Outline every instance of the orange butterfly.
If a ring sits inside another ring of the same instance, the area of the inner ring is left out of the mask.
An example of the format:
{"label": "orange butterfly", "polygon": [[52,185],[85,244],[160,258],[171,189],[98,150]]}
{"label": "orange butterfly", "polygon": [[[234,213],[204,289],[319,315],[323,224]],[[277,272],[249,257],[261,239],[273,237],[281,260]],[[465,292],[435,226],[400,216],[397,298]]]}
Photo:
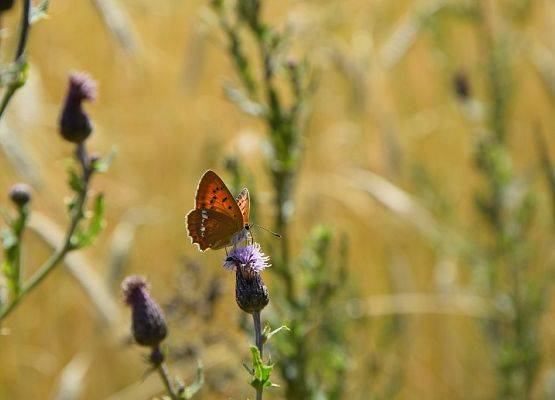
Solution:
{"label": "orange butterfly", "polygon": [[218,249],[236,244],[248,239],[250,228],[249,220],[250,204],[248,188],[244,188],[235,199],[222,180],[215,172],[208,170],[202,177],[198,185],[195,201],[195,207],[187,216],[187,229],[193,243],[197,243],[201,251],[208,249]]}

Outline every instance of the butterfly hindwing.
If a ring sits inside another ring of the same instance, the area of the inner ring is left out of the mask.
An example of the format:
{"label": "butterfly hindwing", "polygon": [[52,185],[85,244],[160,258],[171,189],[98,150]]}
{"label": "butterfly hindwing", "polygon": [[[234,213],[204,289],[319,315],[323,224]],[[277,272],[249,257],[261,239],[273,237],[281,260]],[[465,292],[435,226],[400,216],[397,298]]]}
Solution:
{"label": "butterfly hindwing", "polygon": [[229,245],[231,238],[237,231],[234,221],[228,216],[215,210],[198,209],[190,212],[187,217],[187,226],[189,234],[192,239],[193,243],[197,243],[202,251],[209,248],[216,249]]}
{"label": "butterfly hindwing", "polygon": [[249,224],[250,205],[250,201],[249,192],[247,188],[243,188],[242,190],[236,198],[236,202],[240,210],[243,217],[243,224],[245,225]]}

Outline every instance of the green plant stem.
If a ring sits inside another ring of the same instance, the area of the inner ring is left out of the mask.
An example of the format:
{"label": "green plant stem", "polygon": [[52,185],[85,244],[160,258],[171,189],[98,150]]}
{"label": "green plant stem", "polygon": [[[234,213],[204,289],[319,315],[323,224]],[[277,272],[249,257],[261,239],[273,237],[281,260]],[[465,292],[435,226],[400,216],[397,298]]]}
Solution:
{"label": "green plant stem", "polygon": [[80,145],[77,150],[77,156],[81,163],[83,168],[83,174],[82,178],[84,186],[82,190],[76,195],[75,206],[72,211],[70,223],[66,232],[63,243],[51,256],[33,275],[24,285],[19,295],[12,300],[9,304],[0,311],[0,321],[4,320],[8,315],[12,313],[24,298],[31,292],[48,276],[70,251],[74,250],[72,243],[72,237],[78,225],[84,214],[83,211],[86,204],[89,184],[92,171],[89,169],[84,146]]}
{"label": "green plant stem", "polygon": [[[262,360],[263,354],[263,342],[261,326],[261,320],[259,311],[255,311],[252,315],[253,315],[254,329],[255,340],[255,344],[259,351]],[[262,400],[263,396],[263,387],[256,387],[256,400]]]}
{"label": "green plant stem", "polygon": [[21,265],[21,246],[23,233],[27,222],[28,212],[27,205],[22,205],[18,210],[19,215],[18,217],[19,221],[17,229],[15,233],[17,242],[17,246],[14,261],[14,266],[16,274],[16,285],[17,291],[14,295],[19,296],[19,289],[21,286],[21,278],[22,274]]}
{"label": "green plant stem", "polygon": [[170,397],[173,400],[179,400],[180,398],[174,391],[174,389],[170,381],[168,368],[164,362],[161,362],[157,367],[157,371],[163,383],[167,393]]}
{"label": "green plant stem", "polygon": [[[32,3],[31,0],[24,0],[21,19],[21,25],[17,48],[14,59],[14,63],[22,63],[24,58],[25,50],[27,42],[30,25],[30,20]],[[14,94],[21,85],[19,81],[10,83],[5,92],[0,103],[0,120],[3,115]]]}

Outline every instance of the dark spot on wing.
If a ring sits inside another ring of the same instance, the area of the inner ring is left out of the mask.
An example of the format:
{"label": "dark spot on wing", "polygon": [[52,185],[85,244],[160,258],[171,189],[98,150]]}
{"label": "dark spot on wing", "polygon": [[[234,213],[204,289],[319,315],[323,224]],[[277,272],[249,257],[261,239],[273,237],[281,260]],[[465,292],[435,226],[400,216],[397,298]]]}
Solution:
{"label": "dark spot on wing", "polygon": [[230,206],[228,206],[228,209],[231,210],[233,208]]}
{"label": "dark spot on wing", "polygon": [[222,202],[226,202],[228,198],[229,197],[224,197],[222,200]]}

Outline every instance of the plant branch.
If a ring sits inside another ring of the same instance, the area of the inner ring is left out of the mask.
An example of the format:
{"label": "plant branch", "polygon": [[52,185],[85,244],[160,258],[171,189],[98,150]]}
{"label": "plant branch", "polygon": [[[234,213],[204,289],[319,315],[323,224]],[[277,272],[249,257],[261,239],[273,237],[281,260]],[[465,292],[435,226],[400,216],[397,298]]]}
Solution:
{"label": "plant branch", "polygon": [[[253,315],[254,328],[255,338],[255,343],[260,353],[261,360],[263,356],[263,342],[261,326],[261,320],[259,311],[255,311],[252,315]],[[256,388],[256,400],[262,400],[263,392],[263,387],[261,386]]]}
{"label": "plant branch", "polygon": [[[14,61],[19,73],[25,68],[24,57],[25,59],[25,50],[27,42],[31,19],[31,10],[32,4],[31,0],[24,0],[21,19],[21,25],[17,49],[15,54]],[[19,76],[10,82],[4,94],[0,103],[0,120],[3,115],[8,105],[16,91],[22,86],[22,82]]]}
{"label": "plant branch", "polygon": [[64,258],[66,254],[75,249],[72,243],[72,239],[80,221],[84,215],[84,209],[86,204],[89,184],[92,171],[90,168],[84,147],[84,145],[80,145],[77,150],[77,156],[81,163],[83,170],[82,176],[83,188],[76,195],[74,206],[71,212],[71,219],[62,244],[40,268],[35,273],[24,285],[19,295],[12,300],[7,306],[0,311],[0,321],[6,318],[30,292],[46,278]]}
{"label": "plant branch", "polygon": [[166,391],[172,400],[179,400],[180,398],[174,391],[174,389],[170,381],[168,368],[164,362],[161,362],[157,367],[157,371],[163,383],[166,390]]}
{"label": "plant branch", "polygon": [[15,250],[16,252],[14,259],[14,269],[16,274],[15,279],[16,279],[15,286],[17,289],[16,295],[18,295],[21,284],[22,273],[21,264],[21,244],[24,230],[25,230],[28,213],[27,205],[22,205],[24,206],[19,207],[18,214],[19,212],[17,227],[15,232],[17,246]]}

